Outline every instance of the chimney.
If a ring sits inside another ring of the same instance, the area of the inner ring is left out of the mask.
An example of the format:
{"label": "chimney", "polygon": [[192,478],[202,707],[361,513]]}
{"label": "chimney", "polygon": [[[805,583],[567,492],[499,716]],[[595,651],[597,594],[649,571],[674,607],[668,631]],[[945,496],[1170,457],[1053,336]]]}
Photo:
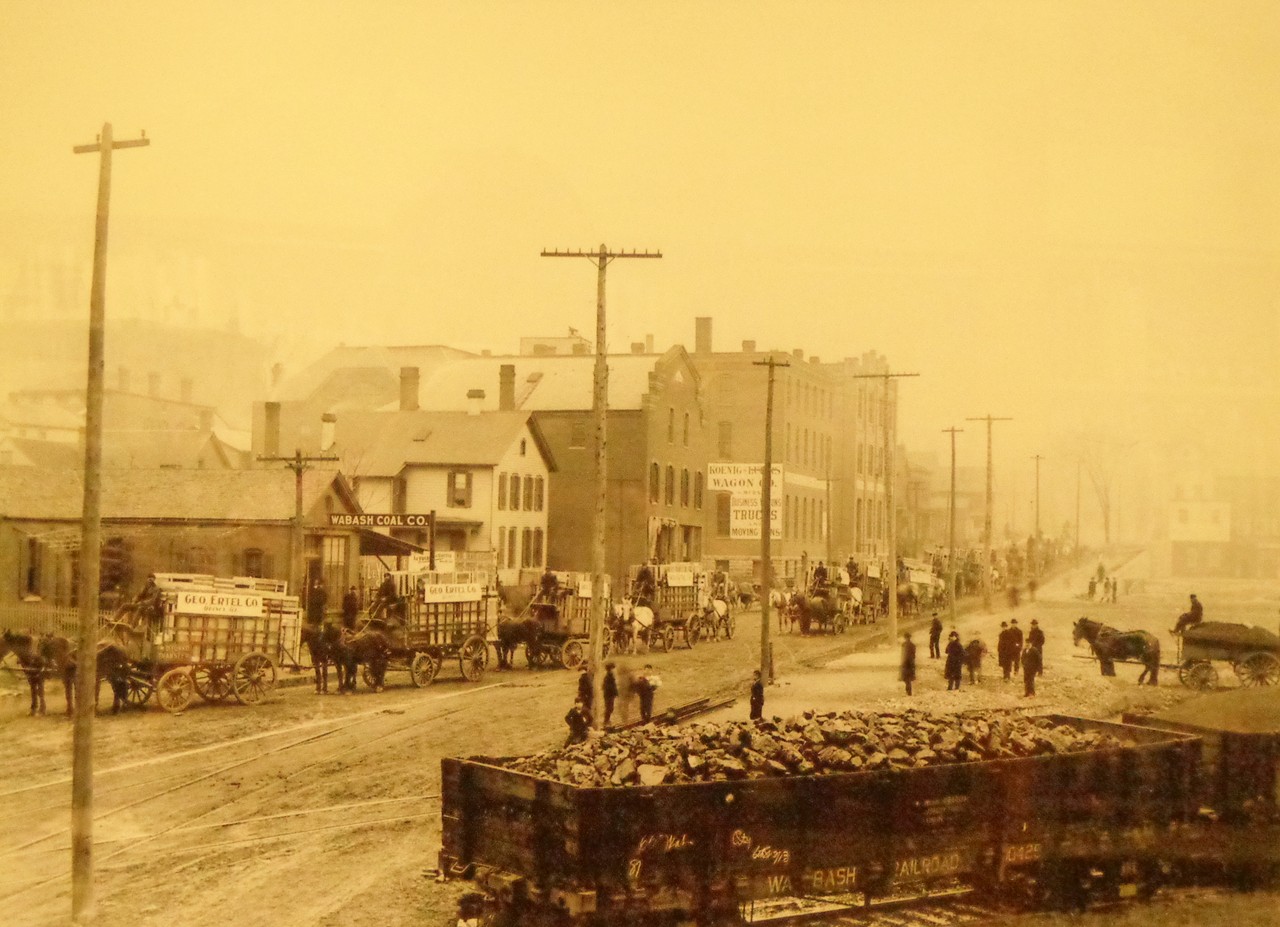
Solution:
{"label": "chimney", "polygon": [[802,361],[804,357],[803,349],[799,348],[794,348],[792,352],[792,357],[796,360]]}
{"label": "chimney", "polygon": [[500,411],[513,411],[515,407],[515,364],[502,364],[499,370],[499,396],[498,407]]}
{"label": "chimney", "polygon": [[695,354],[707,354],[712,353],[712,317],[695,317]]}
{"label": "chimney", "polygon": [[130,373],[128,368],[124,366],[119,366],[117,373],[117,388],[122,392],[128,392],[130,385]]}
{"label": "chimney", "polygon": [[654,349],[654,336],[648,333],[645,337],[645,349],[646,353],[653,353]]}
{"label": "chimney", "polygon": [[631,353],[636,355],[643,354],[645,346],[643,342],[632,342],[630,346]]}
{"label": "chimney", "polygon": [[756,342],[753,340],[744,340],[742,343],[742,351],[745,353],[756,353]]}
{"label": "chimney", "polygon": [[160,392],[161,377],[159,373],[154,371],[148,373],[148,395],[151,397],[158,397]]}
{"label": "chimney", "polygon": [[417,411],[419,407],[419,367],[401,367],[400,372],[400,411]]}
{"label": "chimney", "polygon": [[281,404],[277,401],[269,401],[264,403],[263,455],[268,457],[279,456],[280,450],[281,412]]}
{"label": "chimney", "polygon": [[320,451],[325,452],[331,449],[335,441],[336,421],[336,414],[331,412],[322,413],[321,419],[320,442]]}
{"label": "chimney", "polygon": [[485,395],[485,391],[481,389],[472,389],[467,392],[468,407],[467,411],[469,415],[478,415],[482,412]]}

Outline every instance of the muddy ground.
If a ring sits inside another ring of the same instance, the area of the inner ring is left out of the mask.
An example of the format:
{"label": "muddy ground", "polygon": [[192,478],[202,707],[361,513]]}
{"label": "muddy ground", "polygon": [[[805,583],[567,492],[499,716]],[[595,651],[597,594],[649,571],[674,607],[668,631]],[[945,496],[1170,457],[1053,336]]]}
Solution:
{"label": "muddy ground", "polygon": [[[184,927],[341,925],[348,927],[452,924],[459,883],[438,883],[434,871],[439,843],[439,757],[446,755],[515,755],[560,743],[576,677],[563,670],[488,672],[478,684],[466,683],[447,665],[434,686],[417,691],[403,673],[390,676],[386,692],[318,696],[307,685],[285,685],[258,707],[198,705],[176,717],[154,709],[97,718],[95,741],[95,844],[99,921],[103,927],[180,922]],[[1280,584],[1155,582],[1140,556],[1118,569],[1138,589],[1114,604],[1083,603],[1084,571],[1063,575],[1015,611],[971,612],[956,623],[965,641],[979,630],[993,651],[1000,619],[1016,615],[1024,627],[1036,617],[1049,635],[1045,669],[1036,699],[1021,699],[1021,684],[1002,682],[992,657],[982,682],[948,694],[938,662],[928,660],[926,635],[917,632],[920,672],[916,695],[906,699],[897,680],[897,651],[873,628],[856,628],[841,636],[774,635],[778,684],[768,688],[766,714],[841,707],[957,709],[999,705],[1104,717],[1137,707],[1159,708],[1187,695],[1174,673],[1164,673],[1157,688],[1135,686],[1138,667],[1121,667],[1118,677],[1106,680],[1070,641],[1070,624],[1083,613],[1115,625],[1161,631],[1172,663],[1173,641],[1166,633],[1190,590],[1199,593],[1210,619],[1250,621],[1274,628],[1280,606]],[[51,717],[28,718],[25,697],[4,694],[13,680],[0,672],[0,894],[8,923],[37,925],[67,923],[71,724],[61,717],[61,687],[51,686]],[[658,709],[706,695],[740,694],[738,703],[714,716],[746,716],[746,688],[759,653],[759,613],[741,614],[735,639],[620,661],[635,667],[650,661],[662,678]],[[1243,904],[1258,920],[1231,908],[1236,922],[1269,923],[1277,897],[1203,901],[1205,905]],[[1152,909],[1153,920],[1107,921],[1100,913],[1072,923],[1192,923]]]}

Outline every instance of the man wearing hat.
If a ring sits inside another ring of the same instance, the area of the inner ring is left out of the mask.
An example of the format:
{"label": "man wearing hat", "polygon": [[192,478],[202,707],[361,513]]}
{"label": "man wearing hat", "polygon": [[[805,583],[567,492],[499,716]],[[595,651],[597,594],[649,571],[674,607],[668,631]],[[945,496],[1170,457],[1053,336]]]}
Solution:
{"label": "man wearing hat", "polygon": [[1197,626],[1203,621],[1203,607],[1195,594],[1190,594],[1190,607],[1188,611],[1180,615],[1171,633],[1180,634],[1184,631]]}
{"label": "man wearing hat", "polygon": [[1042,674],[1043,658],[1043,653],[1045,641],[1045,636],[1036,619],[1032,619],[1030,629],[1027,636],[1027,640],[1029,647],[1035,647],[1037,651],[1041,665],[1037,672],[1038,674]]}
{"label": "man wearing hat", "polygon": [[602,682],[602,690],[604,705],[604,726],[608,728],[619,691],[618,683],[614,673],[616,663],[608,662],[604,665],[606,672]]}
{"label": "man wearing hat", "polygon": [[1015,671],[1019,670],[1021,666],[1021,661],[1024,644],[1024,638],[1022,630],[1018,625],[1017,619],[1015,618],[1010,621],[1011,654],[1012,666]]}

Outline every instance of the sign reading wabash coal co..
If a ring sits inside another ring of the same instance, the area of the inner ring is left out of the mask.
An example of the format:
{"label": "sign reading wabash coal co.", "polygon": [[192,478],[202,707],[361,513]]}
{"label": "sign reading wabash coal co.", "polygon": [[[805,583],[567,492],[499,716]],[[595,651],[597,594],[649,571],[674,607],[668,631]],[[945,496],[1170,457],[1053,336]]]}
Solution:
{"label": "sign reading wabash coal co.", "polygon": [[175,595],[173,612],[182,614],[248,617],[263,616],[263,599],[261,595],[237,592],[187,591],[178,591]]}
{"label": "sign reading wabash coal co.", "polygon": [[484,594],[484,589],[481,583],[435,583],[422,586],[422,602],[460,602],[481,600]]}
{"label": "sign reading wabash coal co.", "polygon": [[337,513],[330,513],[330,526],[335,527],[389,528],[429,528],[431,524],[431,514],[418,514],[366,513],[359,514]]}

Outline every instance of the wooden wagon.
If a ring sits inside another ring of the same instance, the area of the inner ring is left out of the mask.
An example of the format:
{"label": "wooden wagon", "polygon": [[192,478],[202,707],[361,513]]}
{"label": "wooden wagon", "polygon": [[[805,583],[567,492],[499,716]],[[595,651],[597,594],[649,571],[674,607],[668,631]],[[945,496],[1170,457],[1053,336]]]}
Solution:
{"label": "wooden wagon", "polygon": [[125,647],[131,659],[127,683],[130,704],[145,705],[154,693],[159,706],[175,714],[186,709],[197,696],[210,703],[234,699],[242,704],[256,704],[269,694],[277,682],[277,664],[286,652],[296,652],[299,613],[297,597],[286,595],[284,581],[242,577],[222,578],[199,574],[156,574],[160,606],[158,615],[136,615],[133,623],[116,622],[106,630]]}
{"label": "wooden wagon", "polygon": [[1219,676],[1213,662],[1228,662],[1243,687],[1280,684],[1280,637],[1262,628],[1233,623],[1217,622],[1203,622],[1184,631],[1180,636],[1178,665],[1179,679],[1186,686],[1198,689],[1216,688]]}
{"label": "wooden wagon", "polygon": [[[528,614],[539,622],[540,630],[537,640],[525,645],[527,663],[532,667],[556,665],[573,670],[582,664],[588,655],[590,636],[591,614],[594,600],[591,573],[554,571],[560,592],[550,600],[544,600],[539,589],[528,605]],[[610,608],[610,578],[606,573],[603,592],[607,616]],[[605,649],[607,654],[610,641],[606,638]]]}
{"label": "wooden wagon", "polygon": [[701,587],[698,578],[702,571],[700,565],[691,563],[673,563],[650,566],[656,580],[652,600],[639,589],[636,579],[643,566],[633,566],[628,570],[629,581],[628,586],[637,605],[647,605],[653,612],[654,624],[649,633],[650,644],[666,651],[672,649],[678,637],[691,649],[700,637]]}
{"label": "wooden wagon", "polygon": [[463,679],[474,682],[481,678],[489,660],[486,637],[490,627],[490,601],[494,596],[485,573],[478,572],[394,572],[393,576],[401,593],[402,606],[398,621],[387,621],[383,627],[392,645],[389,668],[407,670],[414,686],[422,687],[432,683],[447,661],[456,661]]}

